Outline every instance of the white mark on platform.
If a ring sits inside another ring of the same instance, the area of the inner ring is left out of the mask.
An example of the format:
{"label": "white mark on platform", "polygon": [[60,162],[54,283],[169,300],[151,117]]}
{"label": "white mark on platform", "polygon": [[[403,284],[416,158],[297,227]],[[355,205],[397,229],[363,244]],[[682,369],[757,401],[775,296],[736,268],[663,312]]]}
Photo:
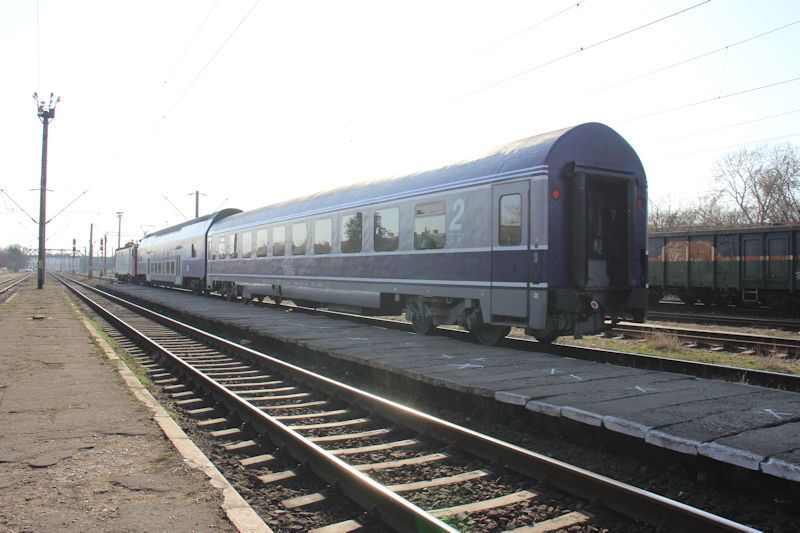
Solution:
{"label": "white mark on platform", "polygon": [[643,387],[636,385],[638,386],[632,387],[627,387],[626,390],[635,390],[644,393],[653,392],[657,392],[658,389],[650,389]]}
{"label": "white mark on platform", "polygon": [[365,340],[369,340],[369,338],[359,337],[347,337],[348,340],[360,341]]}
{"label": "white mark on platform", "polygon": [[458,370],[476,368],[484,368],[484,366],[482,365],[477,365],[469,363],[466,363],[462,364],[454,365]]}
{"label": "white mark on platform", "polygon": [[584,379],[579,376],[578,376],[574,374],[570,374],[569,377],[573,378],[579,381],[583,381]]}
{"label": "white mark on platform", "polygon": [[559,372],[556,368],[551,368],[550,370],[550,374],[551,376],[554,375]]}
{"label": "white mark on platform", "polygon": [[792,413],[789,413],[777,412],[771,409],[764,409],[764,413],[765,412],[771,415],[779,420],[783,420],[783,416],[790,416],[788,417],[796,416]]}
{"label": "white mark on platform", "polygon": [[442,354],[442,357],[448,359],[452,359],[456,357],[448,354]]}
{"label": "white mark on platform", "polygon": [[487,359],[484,357],[478,357],[480,358],[474,358],[470,360],[472,361],[484,361]]}

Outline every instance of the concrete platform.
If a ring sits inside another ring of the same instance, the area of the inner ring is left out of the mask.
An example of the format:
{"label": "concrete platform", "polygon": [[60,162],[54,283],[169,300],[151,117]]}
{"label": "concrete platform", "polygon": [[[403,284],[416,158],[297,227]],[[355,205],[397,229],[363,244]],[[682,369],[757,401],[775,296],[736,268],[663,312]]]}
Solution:
{"label": "concrete platform", "polygon": [[642,439],[649,444],[692,455],[699,455],[793,481],[800,481],[800,394],[761,388],[743,384],[705,380],[682,375],[595,363],[541,353],[522,352],[500,347],[488,347],[431,336],[423,336],[321,316],[313,316],[159,289],[126,284],[113,284],[113,289],[205,320],[230,324],[294,346],[326,353],[333,357],[382,369],[429,384],[516,405],[541,414],[571,419],[592,426]]}
{"label": "concrete platform", "polygon": [[0,531],[236,531],[221,512],[222,491],[209,486],[202,471],[191,469],[166,439],[149,412],[132,394],[91,336],[59,284],[49,279],[41,291],[31,281],[0,308]]}

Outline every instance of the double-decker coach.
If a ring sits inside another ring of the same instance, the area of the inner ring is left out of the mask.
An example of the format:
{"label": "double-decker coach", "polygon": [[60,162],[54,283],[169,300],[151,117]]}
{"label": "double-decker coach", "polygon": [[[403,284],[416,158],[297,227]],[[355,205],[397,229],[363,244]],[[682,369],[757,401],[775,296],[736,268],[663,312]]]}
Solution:
{"label": "double-decker coach", "polygon": [[208,232],[213,223],[233,214],[242,212],[238,209],[224,209],[147,235],[139,242],[137,257],[137,281],[163,285],[167,285],[190,288],[195,292],[203,291],[206,275],[206,252],[205,248]]}
{"label": "double-decker coach", "polygon": [[[438,324],[461,324],[474,333],[481,342],[492,345],[516,325],[545,342],[562,335],[598,332],[605,328],[604,317],[644,320],[646,305],[646,176],[637,154],[621,136],[604,124],[588,123],[513,142],[474,160],[408,176],[354,185],[213,220],[207,235],[207,289],[217,290],[230,297],[288,299],[305,304],[367,314],[395,314],[404,311],[418,333],[429,333]],[[172,228],[153,235],[166,237]],[[140,249],[140,261],[148,259]]]}

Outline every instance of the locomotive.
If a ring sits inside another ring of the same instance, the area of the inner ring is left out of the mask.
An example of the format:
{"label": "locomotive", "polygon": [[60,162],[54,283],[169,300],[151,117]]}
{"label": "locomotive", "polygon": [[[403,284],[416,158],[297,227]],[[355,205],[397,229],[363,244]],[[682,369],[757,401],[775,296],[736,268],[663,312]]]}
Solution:
{"label": "locomotive", "polygon": [[228,209],[147,235],[138,246],[135,280],[152,284],[182,286],[198,292],[215,290],[228,298],[290,300],[298,304],[372,315],[405,314],[417,333],[430,334],[437,325],[458,324],[471,331],[480,343],[494,344],[516,326],[546,343],[564,334],[593,334],[606,328],[605,318],[644,321],[647,304],[646,176],[634,149],[613,129],[598,123],[588,123],[512,142],[476,159],[402,177],[357,184],[244,212]]}

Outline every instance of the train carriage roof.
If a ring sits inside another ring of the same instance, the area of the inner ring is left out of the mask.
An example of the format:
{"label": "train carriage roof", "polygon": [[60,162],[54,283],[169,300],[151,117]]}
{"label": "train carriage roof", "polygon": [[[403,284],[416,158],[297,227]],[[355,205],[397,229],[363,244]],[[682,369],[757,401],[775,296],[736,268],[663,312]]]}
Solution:
{"label": "train carriage roof", "polygon": [[166,242],[179,240],[200,238],[204,240],[208,230],[213,223],[224,218],[241,212],[241,209],[228,208],[172,226],[146,235],[141,241],[139,245],[140,251],[150,247],[159,246]]}
{"label": "train carriage roof", "polygon": [[637,155],[627,142],[610,127],[597,123],[586,123],[508,143],[480,157],[436,169],[399,177],[359,183],[274,204],[228,217],[214,224],[210,233],[220,233],[305,216],[313,216],[327,212],[400,199],[443,190],[525,176],[558,168],[557,173],[568,160],[608,165],[613,161],[611,168],[619,168],[638,175],[644,180],[644,173]]}

